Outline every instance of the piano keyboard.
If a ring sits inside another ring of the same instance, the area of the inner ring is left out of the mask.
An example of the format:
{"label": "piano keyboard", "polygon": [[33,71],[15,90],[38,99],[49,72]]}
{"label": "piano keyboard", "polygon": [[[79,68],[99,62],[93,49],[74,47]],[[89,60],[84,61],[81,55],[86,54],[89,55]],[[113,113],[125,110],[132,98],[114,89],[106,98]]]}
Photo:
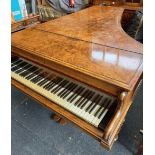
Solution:
{"label": "piano keyboard", "polygon": [[102,120],[106,115],[109,109],[111,108],[115,101],[115,98],[104,93],[96,90],[86,85],[69,78],[61,75],[45,68],[39,66],[23,59],[15,57],[13,57],[11,61],[11,74],[12,78],[18,81],[28,87],[47,98],[57,104],[78,116],[79,117],[90,123],[95,127],[99,127],[99,125]]}

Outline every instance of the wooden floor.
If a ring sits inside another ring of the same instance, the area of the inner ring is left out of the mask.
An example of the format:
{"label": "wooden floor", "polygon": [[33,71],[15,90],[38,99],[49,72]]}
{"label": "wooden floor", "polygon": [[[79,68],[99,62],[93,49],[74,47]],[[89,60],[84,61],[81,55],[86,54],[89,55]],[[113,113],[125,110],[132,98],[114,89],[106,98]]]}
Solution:
{"label": "wooden floor", "polygon": [[50,119],[51,111],[43,107],[31,98],[27,96],[12,86],[12,148],[12,155],[131,155],[135,153],[138,145],[142,138],[142,135],[140,135],[139,130],[142,129],[143,124],[142,121],[142,86],[139,92],[136,97],[134,102],[127,116],[126,120],[122,129],[119,136],[119,140],[115,143],[110,153],[106,151],[100,146],[98,142],[82,131],[70,123],[66,126],[62,126],[58,124]]}

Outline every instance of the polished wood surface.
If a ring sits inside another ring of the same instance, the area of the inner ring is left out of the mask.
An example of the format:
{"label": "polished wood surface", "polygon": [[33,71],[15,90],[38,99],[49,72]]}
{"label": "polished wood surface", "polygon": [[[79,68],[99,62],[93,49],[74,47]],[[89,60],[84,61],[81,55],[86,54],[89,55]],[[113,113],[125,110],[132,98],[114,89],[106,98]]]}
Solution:
{"label": "polished wood surface", "polygon": [[[13,52],[23,55],[23,54],[33,60],[38,57],[39,62],[49,66],[52,68],[54,66],[47,64],[49,62],[57,65],[57,69],[62,66],[70,71],[74,70],[80,72],[83,76],[87,75],[97,80],[101,80],[109,83],[116,86],[129,90],[133,89],[135,82],[140,76],[142,72],[142,45],[127,35],[122,29],[120,23],[121,16],[124,9],[108,7],[103,7],[95,6],[77,13],[70,15],[57,19],[52,22],[48,22],[20,32],[16,33],[12,35],[12,46]],[[85,20],[84,16],[88,16],[89,20]],[[61,68],[59,71],[62,72]],[[70,26],[68,25],[70,22]]]}
{"label": "polished wood surface", "polygon": [[42,104],[55,112],[60,116],[69,120],[98,140],[106,149],[110,149],[118,135],[120,129],[123,123],[128,110],[133,100],[134,94],[138,84],[142,76],[143,54],[142,44],[129,37],[123,30],[121,26],[121,20],[124,9],[121,8],[111,7],[94,6],[92,7],[70,15],[65,16],[60,18],[13,34],[12,37],[12,54],[25,58],[38,64],[51,69],[74,79],[90,85],[97,89],[100,89],[108,93],[117,97],[117,106],[114,113],[111,117],[104,132],[88,123],[61,107],[35,92],[29,88],[12,79],[12,84],[37,100]]}
{"label": "polished wood surface", "polygon": [[112,47],[126,50],[131,51],[138,53],[142,53],[142,44],[141,44],[130,37],[124,31],[121,26],[121,20],[124,9],[119,7],[108,7],[98,6],[94,6],[87,9],[85,9],[74,14],[68,15],[70,16],[65,16],[61,18],[36,26],[35,29],[46,31],[49,33],[53,33],[72,38],[92,43],[95,43],[100,45],[104,45]]}

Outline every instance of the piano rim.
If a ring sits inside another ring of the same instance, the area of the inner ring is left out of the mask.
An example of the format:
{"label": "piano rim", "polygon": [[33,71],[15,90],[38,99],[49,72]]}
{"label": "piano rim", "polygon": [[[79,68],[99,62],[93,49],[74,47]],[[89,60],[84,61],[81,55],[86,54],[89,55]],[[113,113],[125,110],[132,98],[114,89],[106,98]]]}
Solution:
{"label": "piano rim", "polygon": [[[34,91],[28,87],[22,84],[16,80],[15,81],[12,77],[11,80],[11,85],[12,85],[26,94],[30,97],[37,101],[38,103],[52,111],[57,114],[63,118],[67,119],[70,122],[74,124],[85,132],[87,133],[95,139],[100,142],[103,147],[107,150],[111,150],[113,144],[116,140],[116,138],[113,138],[113,137],[107,140],[104,139],[104,132],[107,128],[108,124],[103,132],[101,129],[97,128],[89,123],[83,120],[79,117],[68,111],[62,107],[51,101],[45,97]],[[113,114],[109,122],[110,122],[113,117],[114,114]],[[116,133],[118,134],[118,130],[119,132],[121,125]],[[115,135],[114,137],[116,137]]]}

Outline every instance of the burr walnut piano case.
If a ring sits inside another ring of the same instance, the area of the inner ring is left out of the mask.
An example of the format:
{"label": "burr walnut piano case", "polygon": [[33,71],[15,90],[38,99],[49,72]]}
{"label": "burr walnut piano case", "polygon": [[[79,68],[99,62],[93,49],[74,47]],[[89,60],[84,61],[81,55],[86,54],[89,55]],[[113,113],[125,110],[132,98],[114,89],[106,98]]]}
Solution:
{"label": "burr walnut piano case", "polygon": [[21,57],[64,75],[93,87],[98,90],[105,92],[117,98],[118,104],[104,131],[97,128],[88,123],[61,107],[27,87],[12,78],[12,84],[37,100],[41,103],[61,116],[69,120],[88,133],[99,141],[106,149],[110,149],[115,140],[129,108],[132,102],[135,92],[142,77],[142,65],[143,63],[142,44],[138,42],[126,34],[122,28],[121,21],[124,10],[123,8],[98,6],[94,6],[52,21],[47,22],[25,30],[12,34],[12,54]]}

